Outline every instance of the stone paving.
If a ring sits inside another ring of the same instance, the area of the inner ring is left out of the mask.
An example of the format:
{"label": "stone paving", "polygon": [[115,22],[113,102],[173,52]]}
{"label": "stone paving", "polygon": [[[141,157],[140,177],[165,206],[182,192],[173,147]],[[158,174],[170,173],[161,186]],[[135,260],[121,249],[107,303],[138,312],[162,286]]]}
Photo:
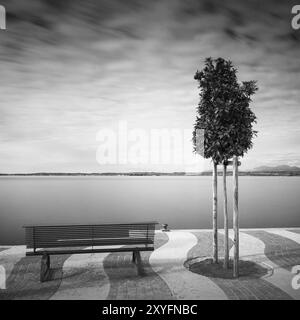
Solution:
{"label": "stone paving", "polygon": [[154,270],[168,285],[176,299],[223,299],[227,299],[227,298],[223,291],[208,278],[189,271],[184,265],[188,256],[188,252],[193,246],[197,245],[197,238],[193,233],[186,231],[173,231],[168,234],[169,240],[165,245],[154,252],[150,258],[150,262]]}
{"label": "stone paving", "polygon": [[[292,289],[291,282],[293,275],[290,269],[295,265],[300,265],[300,228],[291,229],[254,229],[240,230],[240,256],[242,260],[249,260],[269,270],[267,275],[253,275],[236,279],[229,279],[209,277],[190,271],[187,267],[187,263],[193,259],[199,259],[212,256],[212,232],[205,230],[177,230],[166,233],[156,232],[155,250],[151,252],[142,252],[143,267],[143,274],[139,275],[135,266],[131,261],[132,253],[116,253],[65,255],[51,256],[51,263],[52,268],[51,281],[40,283],[39,279],[40,263],[40,257],[25,257],[25,246],[0,247],[0,263],[6,270],[6,289],[0,290],[0,299],[109,299],[113,300],[124,299],[232,299],[278,299],[282,300],[291,299],[300,299],[300,290]],[[224,241],[223,230],[219,230],[219,254],[221,258],[224,250]],[[230,255],[233,255],[232,241],[230,241]],[[233,235],[231,230],[230,235],[231,240]]]}
{"label": "stone paving", "polygon": [[[198,241],[196,245],[188,251],[188,258],[191,259],[199,257],[206,257],[211,256],[212,252],[212,246],[213,236],[212,232],[208,231],[193,231],[193,234],[197,237]],[[219,232],[218,237],[218,253],[221,258],[224,254],[224,235]],[[231,249],[233,245],[233,240],[232,242],[230,238],[229,241],[229,249]]]}
{"label": "stone paving", "polygon": [[[235,300],[261,300],[280,299],[282,300],[291,299],[291,297],[283,291],[260,277],[259,279],[255,274],[251,277],[241,277],[238,279],[221,279],[223,278],[209,277],[214,283],[224,291],[228,299]],[[209,256],[210,252],[207,250],[211,250],[212,236],[212,232],[197,232],[196,234],[198,238],[198,245],[191,249],[188,255],[191,258]],[[224,235],[219,233],[218,242],[219,257],[223,257],[224,253]],[[233,242],[230,238],[229,247],[232,248]]]}
{"label": "stone paving", "polygon": [[299,234],[300,234],[300,229],[291,229],[288,231],[293,232]]}
{"label": "stone paving", "polygon": [[[62,270],[63,276],[60,285],[51,297],[54,300],[62,300],[66,299],[71,300],[100,300],[106,298],[109,290],[109,281],[103,267],[103,260],[107,257],[108,253],[97,253],[93,254],[80,254],[72,255],[64,262]],[[81,289],[85,287],[85,291]]]}
{"label": "stone paving", "polygon": [[40,300],[49,299],[59,288],[62,278],[62,269],[63,263],[68,256],[62,255],[60,256],[55,256],[51,257],[51,263],[52,267],[51,272],[52,273],[51,277],[52,281],[40,283],[40,257],[23,257],[16,263],[12,271],[6,281],[7,290],[0,290],[0,298],[13,300],[14,299],[31,299]]}
{"label": "stone paving", "polygon": [[248,231],[247,233],[259,239],[264,242],[265,246],[265,254],[267,258],[273,262],[273,263],[281,268],[283,268],[290,272],[292,267],[295,265],[300,265],[300,248],[299,244],[289,239],[279,235],[274,234],[264,231]]}
{"label": "stone paving", "polygon": [[[159,299],[157,300],[174,299],[172,293],[166,283],[153,270],[149,262],[151,252],[145,252],[141,252],[141,256],[143,261],[143,276],[138,275],[136,266],[131,263],[132,257],[132,253],[112,253],[104,260],[104,269],[109,278],[110,288],[107,299],[117,300],[122,299],[142,299],[148,300]],[[156,236],[155,248],[156,250],[168,242],[168,236],[164,233],[158,233]]]}

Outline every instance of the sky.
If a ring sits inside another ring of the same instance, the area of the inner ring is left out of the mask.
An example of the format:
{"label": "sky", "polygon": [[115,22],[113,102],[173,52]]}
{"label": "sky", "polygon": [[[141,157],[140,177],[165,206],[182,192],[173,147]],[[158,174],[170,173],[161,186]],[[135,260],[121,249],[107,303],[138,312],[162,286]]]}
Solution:
{"label": "sky", "polygon": [[[257,80],[259,89],[250,106],[257,116],[255,128],[258,132],[253,148],[241,159],[242,169],[249,170],[261,165],[279,165],[284,164],[300,166],[300,30],[293,30],[291,25],[293,1],[255,0],[234,1],[166,0],[84,0],[61,1],[57,0],[0,0],[7,12],[7,30],[0,30],[0,172],[79,172],[136,171],[190,171],[205,170],[210,167],[210,161],[193,154],[189,134],[183,134],[192,130],[195,119],[199,92],[194,76],[197,69],[202,69],[205,57],[230,59],[238,69],[239,81]],[[151,154],[151,130],[176,130],[185,147],[176,149],[172,144],[165,149],[188,161],[150,162],[121,161],[112,149],[118,149],[125,132],[119,129],[126,124],[129,138],[127,150],[132,156],[139,147]],[[113,160],[104,163],[100,158],[109,154]],[[104,140],[102,132],[111,132],[110,140]],[[143,135],[143,139],[135,139],[139,133]],[[104,144],[109,150],[102,154]]]}

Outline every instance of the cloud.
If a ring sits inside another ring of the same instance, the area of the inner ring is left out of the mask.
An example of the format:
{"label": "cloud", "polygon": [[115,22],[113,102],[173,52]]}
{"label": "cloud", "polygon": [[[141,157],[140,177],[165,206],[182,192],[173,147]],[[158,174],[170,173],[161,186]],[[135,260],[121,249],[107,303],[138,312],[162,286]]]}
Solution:
{"label": "cloud", "polygon": [[[263,150],[272,147],[275,153],[280,149],[287,153],[299,154],[299,148],[297,144],[300,113],[298,105],[300,81],[299,72],[299,35],[292,30],[290,25],[292,1],[232,1],[165,0],[161,1],[117,0],[83,1],[12,0],[3,2],[8,12],[8,31],[0,33],[0,59],[3,66],[0,105],[1,168],[5,171],[23,171],[32,170],[32,161],[36,168],[52,171],[66,170],[66,166],[84,171],[97,168],[95,161],[95,136],[98,130],[105,126],[114,126],[118,120],[128,120],[131,126],[150,128],[191,128],[194,122],[198,95],[197,84],[193,78],[195,71],[203,66],[204,59],[208,56],[230,58],[238,68],[240,80],[257,80],[260,89],[253,101],[253,110],[257,113],[259,135],[255,141],[256,145],[247,157],[258,157],[262,163],[270,160]],[[22,153],[27,155],[21,164],[7,160],[17,155],[22,158]],[[47,149],[56,157],[46,161],[42,154],[48,154]],[[276,132],[276,138],[269,135],[271,131]]]}

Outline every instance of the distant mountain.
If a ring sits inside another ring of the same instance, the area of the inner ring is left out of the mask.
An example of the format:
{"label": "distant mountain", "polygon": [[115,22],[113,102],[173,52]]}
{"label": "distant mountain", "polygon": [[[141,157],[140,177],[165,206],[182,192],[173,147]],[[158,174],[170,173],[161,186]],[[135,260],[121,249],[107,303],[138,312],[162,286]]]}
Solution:
{"label": "distant mountain", "polygon": [[290,171],[300,171],[300,168],[296,166],[282,165],[278,165],[280,166],[273,166],[275,167],[269,166],[261,166],[254,168],[253,172],[254,171],[258,171],[271,172]]}

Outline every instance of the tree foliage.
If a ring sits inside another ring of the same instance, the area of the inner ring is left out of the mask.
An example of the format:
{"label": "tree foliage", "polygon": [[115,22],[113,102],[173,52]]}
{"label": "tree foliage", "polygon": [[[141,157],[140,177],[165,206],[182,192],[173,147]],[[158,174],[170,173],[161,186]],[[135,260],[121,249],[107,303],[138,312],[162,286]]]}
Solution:
{"label": "tree foliage", "polygon": [[200,101],[197,108],[197,117],[194,126],[193,136],[194,152],[196,149],[197,129],[204,129],[204,158],[210,158],[217,163],[225,163],[234,156],[243,156],[252,146],[252,139],[258,133],[253,129],[253,125],[256,121],[256,117],[250,108],[251,97],[258,89],[255,81],[250,81],[239,83],[237,77],[237,70],[233,65],[231,61],[220,58],[217,59],[207,58],[203,70],[197,71],[194,77],[199,83],[200,93]]}

